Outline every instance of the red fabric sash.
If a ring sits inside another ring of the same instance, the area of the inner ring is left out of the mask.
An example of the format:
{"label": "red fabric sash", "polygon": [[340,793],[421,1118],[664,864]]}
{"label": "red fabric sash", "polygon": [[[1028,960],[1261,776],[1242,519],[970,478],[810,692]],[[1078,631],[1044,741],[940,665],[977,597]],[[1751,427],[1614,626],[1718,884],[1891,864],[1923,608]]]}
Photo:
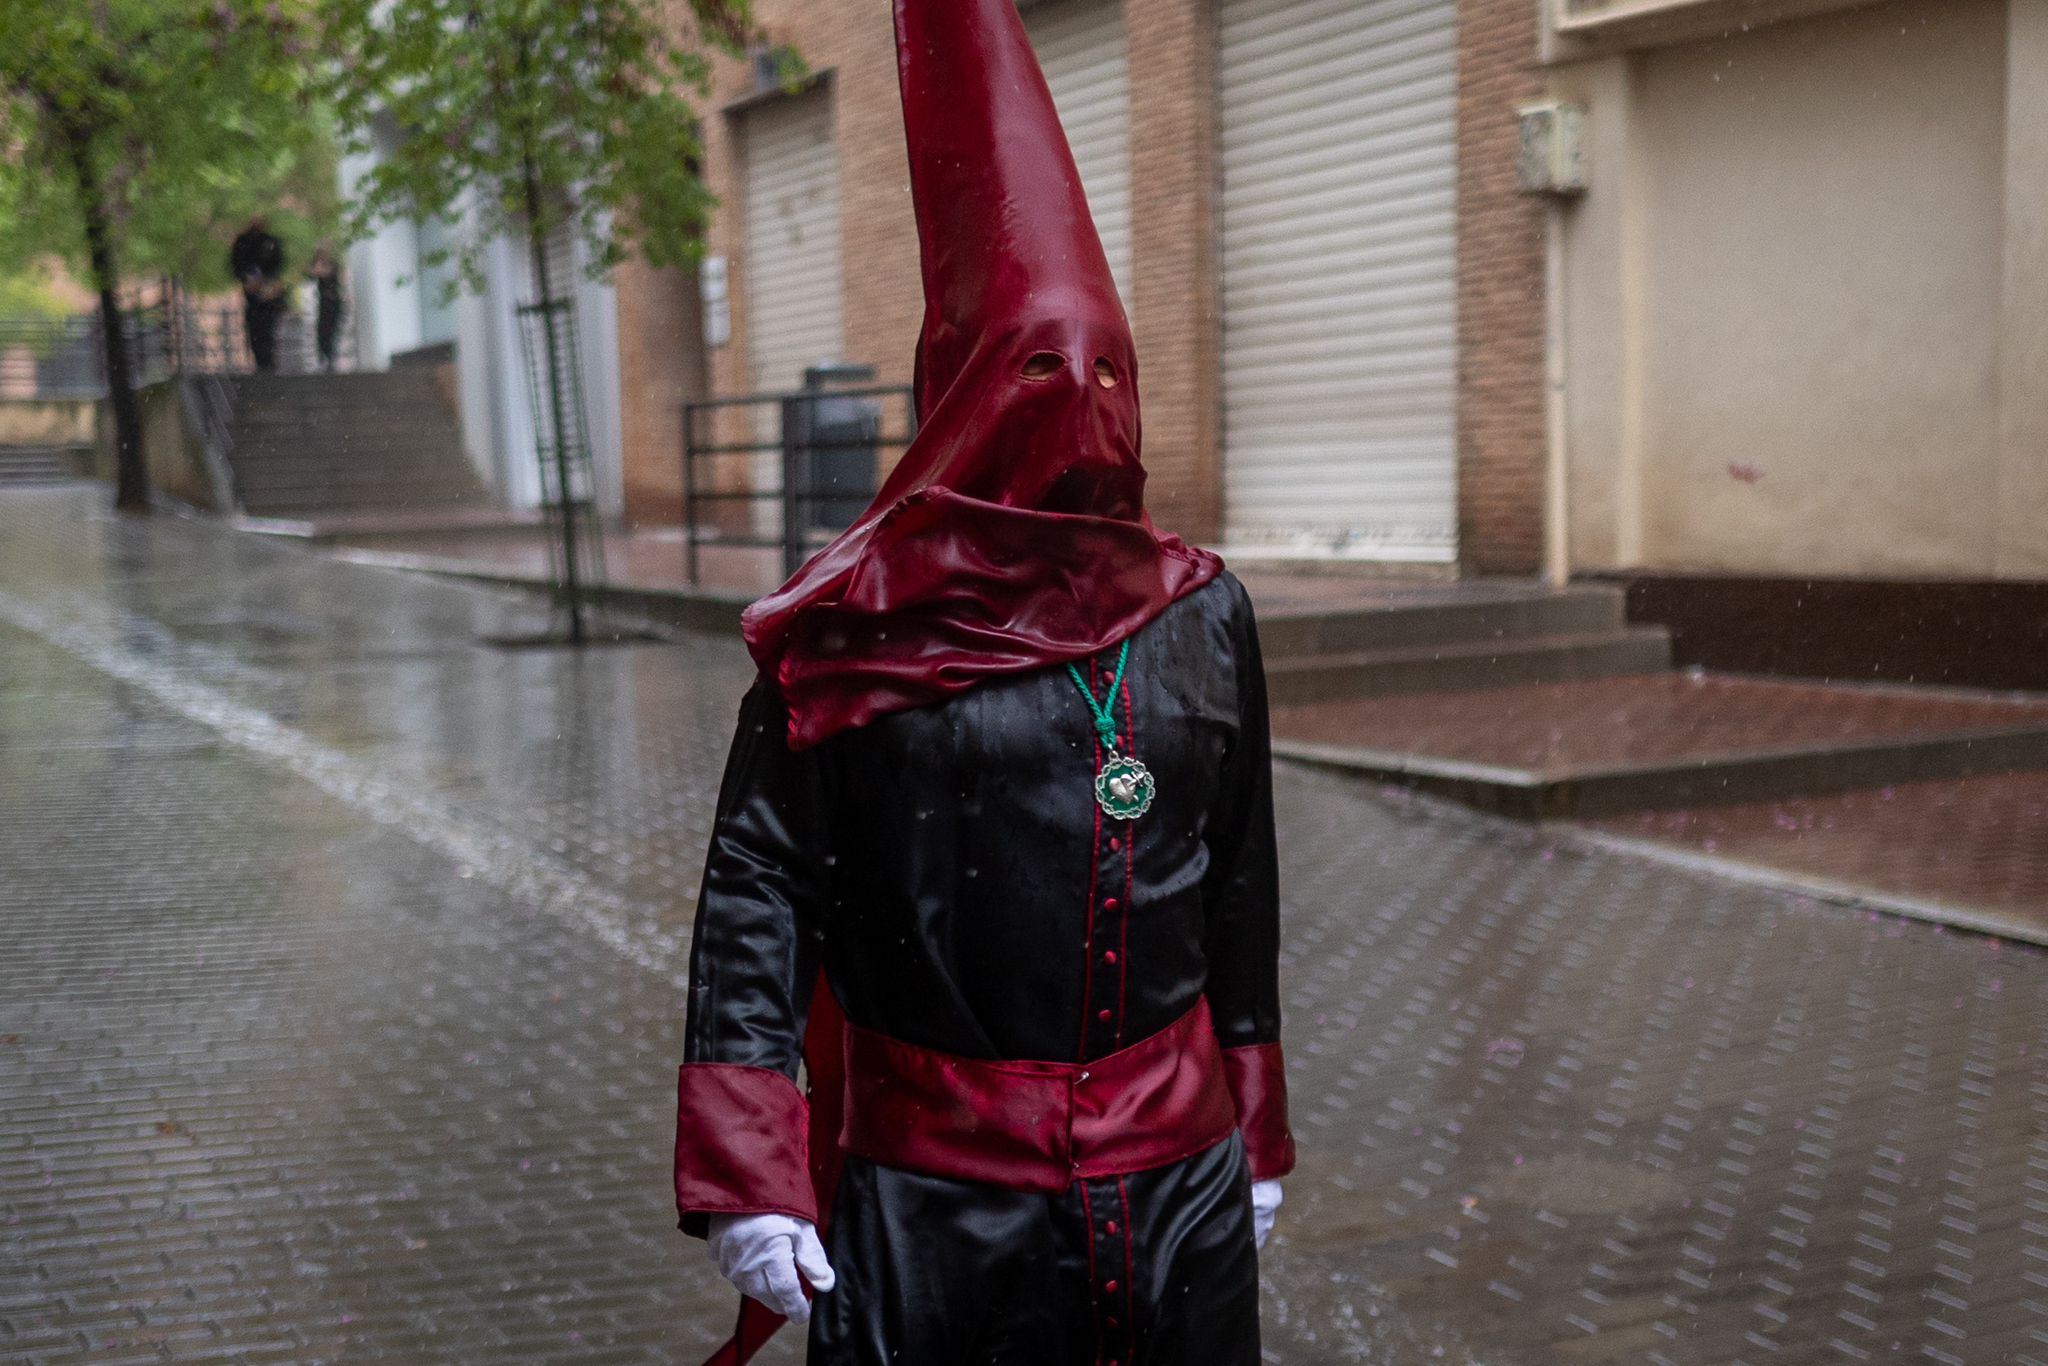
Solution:
{"label": "red fabric sash", "polygon": [[848,1024],[846,1030],[846,1103],[840,1145],[846,1152],[892,1168],[1016,1190],[1058,1194],[1076,1180],[1118,1176],[1165,1166],[1225,1140],[1237,1126],[1237,1116],[1206,1000],[1167,1028],[1119,1052],[1082,1063],[977,1060],[924,1049]]}
{"label": "red fabric sash", "polygon": [[[910,1045],[847,1023],[821,973],[815,990],[803,1049],[810,1087],[809,1162],[823,1231],[847,1152],[893,1168],[1027,1191],[1062,1192],[1075,1180],[1127,1174],[1170,1164],[1225,1140],[1238,1125],[1237,1110],[1206,1000],[1165,1029],[1119,1052],[1084,1063],[977,1060]],[[786,1321],[767,1306],[743,1297],[734,1335],[704,1366],[745,1366]]]}

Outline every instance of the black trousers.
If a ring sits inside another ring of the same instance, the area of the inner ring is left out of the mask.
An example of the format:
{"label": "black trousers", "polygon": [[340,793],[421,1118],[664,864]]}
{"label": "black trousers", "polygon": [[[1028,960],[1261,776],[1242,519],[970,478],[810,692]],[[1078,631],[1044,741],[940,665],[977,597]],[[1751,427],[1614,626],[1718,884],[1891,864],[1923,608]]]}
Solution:
{"label": "black trousers", "polygon": [[335,364],[336,346],[342,316],[340,307],[323,304],[319,306],[316,316],[316,343],[320,362],[325,369],[332,370]]}
{"label": "black trousers", "polygon": [[270,373],[276,369],[276,338],[279,321],[284,307],[283,301],[246,298],[245,303],[245,326],[249,348],[254,365],[259,372]]}
{"label": "black trousers", "polygon": [[906,1173],[849,1159],[826,1237],[838,1284],[815,1300],[807,1358],[815,1366],[1259,1366],[1258,1271],[1250,1204],[1250,1181],[1240,1138],[1235,1137],[1169,1167],[1118,1178],[1080,1182],[1054,1197]]}

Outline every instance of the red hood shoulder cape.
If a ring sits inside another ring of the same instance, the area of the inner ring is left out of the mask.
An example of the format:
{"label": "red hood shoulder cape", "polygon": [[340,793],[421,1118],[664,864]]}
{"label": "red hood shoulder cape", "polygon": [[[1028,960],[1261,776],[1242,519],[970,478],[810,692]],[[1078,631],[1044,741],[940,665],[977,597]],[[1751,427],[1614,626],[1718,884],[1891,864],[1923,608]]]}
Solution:
{"label": "red hood shoulder cape", "polygon": [[1155,528],[1144,510],[1136,363],[1132,334],[1052,100],[1013,0],[896,0],[899,69],[927,307],[917,357],[918,434],[866,513],[782,587],[747,609],[742,630],[755,662],[777,685],[790,711],[790,745],[801,749],[886,714],[940,701],[990,679],[1081,658],[1123,639],[1220,572],[1221,560]]}

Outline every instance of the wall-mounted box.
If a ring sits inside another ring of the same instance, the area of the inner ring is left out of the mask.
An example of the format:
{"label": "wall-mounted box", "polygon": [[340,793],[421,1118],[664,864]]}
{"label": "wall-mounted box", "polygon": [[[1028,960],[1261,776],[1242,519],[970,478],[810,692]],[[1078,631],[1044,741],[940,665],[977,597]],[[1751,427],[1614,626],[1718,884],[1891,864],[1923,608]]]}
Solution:
{"label": "wall-mounted box", "polygon": [[1559,196],[1577,196],[1587,189],[1583,145],[1584,110],[1576,106],[1553,100],[1523,107],[1519,112],[1518,189],[1524,193]]}

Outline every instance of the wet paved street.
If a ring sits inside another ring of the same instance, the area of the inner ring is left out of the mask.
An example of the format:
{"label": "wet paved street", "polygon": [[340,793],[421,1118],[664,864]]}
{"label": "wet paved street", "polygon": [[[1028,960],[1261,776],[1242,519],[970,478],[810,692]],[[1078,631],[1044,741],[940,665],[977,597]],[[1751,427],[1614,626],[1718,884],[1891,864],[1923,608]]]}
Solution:
{"label": "wet paved street", "polygon": [[[91,493],[0,494],[0,1360],[38,1362],[697,1362],[731,1305],[671,1216],[665,1178],[690,902],[745,655],[731,640],[570,653],[487,648],[476,639],[533,625],[517,600],[353,565],[187,523],[115,524]],[[1268,1359],[1278,1362],[2048,1362],[2048,953],[1717,881],[1287,768],[1277,781],[1286,872],[1288,1041],[1303,1157],[1266,1262]]]}

